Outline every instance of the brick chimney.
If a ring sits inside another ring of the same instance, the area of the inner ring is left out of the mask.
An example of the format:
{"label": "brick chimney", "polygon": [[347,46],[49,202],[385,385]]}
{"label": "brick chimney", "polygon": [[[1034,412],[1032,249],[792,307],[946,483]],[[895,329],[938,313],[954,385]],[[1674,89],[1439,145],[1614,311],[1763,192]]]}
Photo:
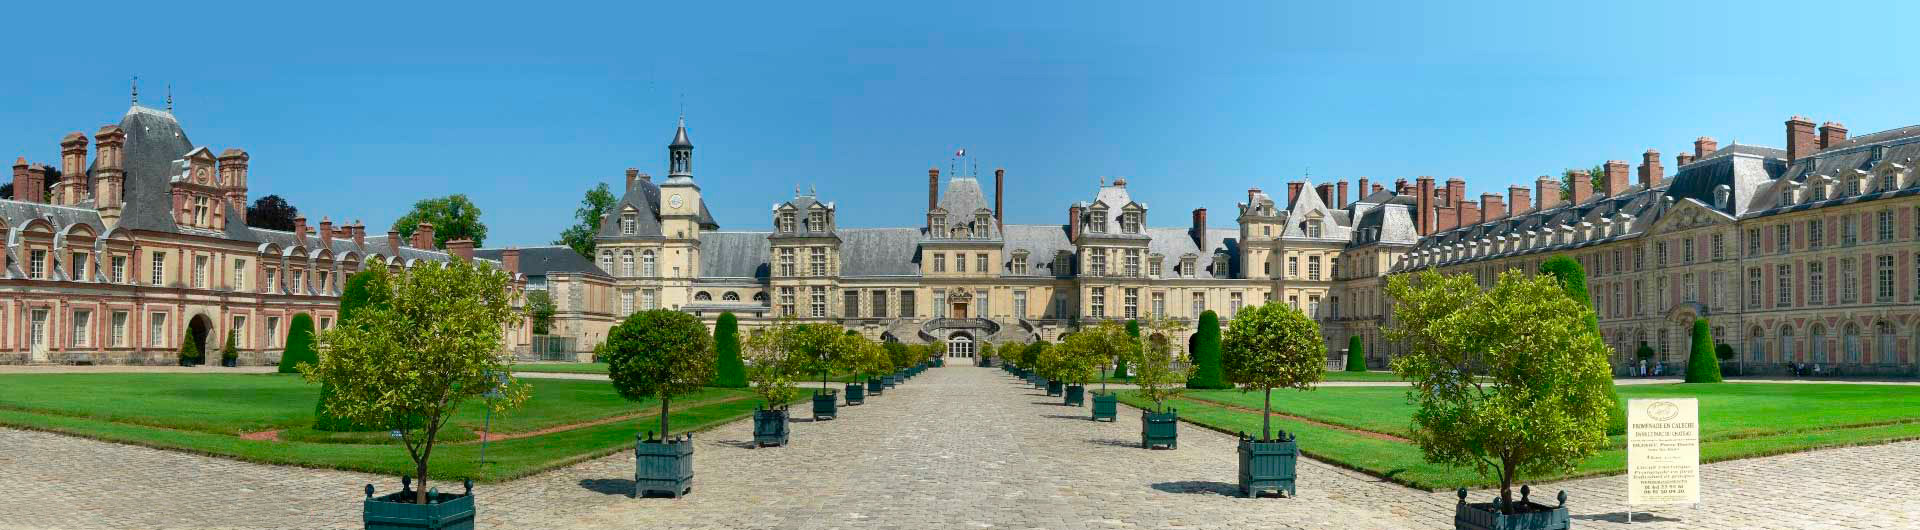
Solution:
{"label": "brick chimney", "polygon": [[1445,204],[1448,206],[1458,206],[1462,204],[1466,201],[1466,184],[1464,180],[1458,177],[1450,178],[1446,181],[1446,189]]}
{"label": "brick chimney", "polygon": [[1378,193],[1383,190],[1383,185],[1376,183],[1371,185],[1371,190],[1367,193]]}
{"label": "brick chimney", "polygon": [[416,230],[413,235],[413,247],[423,249],[436,249],[436,242],[433,224],[426,222],[422,222],[417,225]]}
{"label": "brick chimney", "polygon": [[1508,211],[1509,217],[1515,217],[1533,211],[1533,206],[1529,189],[1523,186],[1509,186]]}
{"label": "brick chimney", "polygon": [[304,216],[296,216],[294,229],[293,233],[298,244],[305,244],[308,227]]}
{"label": "brick chimney", "polygon": [[1535,197],[1539,204],[1537,210],[1544,211],[1558,206],[1560,202],[1560,195],[1559,180],[1544,175],[1537,178],[1536,182]]}
{"label": "brick chimney", "polygon": [[1683,152],[1676,155],[1676,171],[1680,166],[1684,166],[1693,162],[1695,159],[1693,153]]}
{"label": "brick chimney", "polygon": [[508,247],[502,251],[501,258],[503,266],[509,273],[518,274],[520,270],[519,266],[520,250],[514,247]]}
{"label": "brick chimney", "polygon": [[365,234],[364,225],[357,219],[351,228],[353,245],[357,248],[364,248],[364,238]]}
{"label": "brick chimney", "polygon": [[996,231],[1001,233],[1004,239],[1003,199],[1004,195],[1005,169],[1001,168],[996,168],[994,172],[995,180],[994,215],[996,223]]}
{"label": "brick chimney", "polygon": [[1489,222],[1504,217],[1507,213],[1504,208],[1502,196],[1494,193],[1482,193],[1481,198],[1480,212],[1481,216],[1478,222]]}
{"label": "brick chimney", "polygon": [[333,238],[333,224],[328,216],[323,216],[323,219],[319,226],[318,236],[323,248],[331,248],[331,242]]}
{"label": "brick chimney", "polygon": [[1333,200],[1333,196],[1334,186],[1330,183],[1324,183],[1316,186],[1316,193],[1323,205],[1330,207],[1337,207]]}
{"label": "brick chimney", "polygon": [[57,202],[67,205],[77,205],[86,198],[90,190],[85,172],[88,138],[83,132],[72,132],[61,140],[60,145],[61,149],[62,181],[59,185]]}
{"label": "brick chimney", "polygon": [[1395,180],[1395,194],[1400,195],[1404,195],[1408,193],[1409,187],[1408,181],[1404,178],[1400,178]]}
{"label": "brick chimney", "polygon": [[[1583,170],[1575,170],[1572,176],[1572,204],[1577,205],[1586,203],[1592,197],[1593,191],[1590,174]],[[1608,178],[1612,178],[1612,174],[1617,173],[1624,183],[1625,176],[1624,162],[1618,161],[1608,161],[1606,165],[1609,174]],[[1617,164],[1621,169],[1617,172],[1612,170]]]}
{"label": "brick chimney", "polygon": [[928,205],[927,207],[929,211],[937,207],[939,191],[939,185],[938,180],[939,176],[939,172],[937,168],[930,168],[928,172],[929,177],[928,198]]}
{"label": "brick chimney", "polygon": [[[1661,166],[1659,150],[1649,148],[1643,155],[1643,162],[1639,169],[1639,176],[1642,186],[1649,189],[1657,187],[1663,182],[1664,172]],[[1610,194],[1615,192],[1609,190]]]}
{"label": "brick chimney", "polygon": [[[1618,160],[1609,160],[1604,163],[1602,182],[1606,187],[1607,193],[1611,196],[1616,196],[1625,192],[1629,185],[1628,174],[1628,163]],[[1575,204],[1583,203],[1585,199],[1578,199]],[[1589,191],[1591,191],[1590,179],[1589,184]],[[1643,178],[1642,185],[1646,184]]]}
{"label": "brick chimney", "polygon": [[1199,208],[1192,211],[1192,227],[1190,230],[1190,236],[1195,242],[1198,247],[1205,248],[1207,220],[1207,210],[1204,208]]}
{"label": "brick chimney", "polygon": [[466,260],[472,260],[474,253],[474,242],[469,239],[462,238],[446,241],[446,250],[451,254]]}
{"label": "brick chimney", "polygon": [[1067,223],[1068,234],[1070,242],[1077,241],[1081,226],[1080,220],[1082,216],[1083,207],[1076,205],[1069,208],[1069,219]]}
{"label": "brick chimney", "polygon": [[1337,182],[1336,200],[1332,207],[1344,209],[1348,203],[1348,181],[1342,180]]}
{"label": "brick chimney", "polygon": [[1795,115],[1786,121],[1787,148],[1790,160],[1796,160],[1810,155],[1817,151],[1814,124],[1810,119],[1803,116]]}
{"label": "brick chimney", "polygon": [[639,172],[637,168],[630,167],[625,170],[626,184],[625,190],[632,190],[637,180],[638,174]]}
{"label": "brick chimney", "polygon": [[395,230],[390,230],[387,234],[387,243],[390,250],[394,255],[388,258],[397,258],[399,250],[402,246],[399,232]]}
{"label": "brick chimney", "polygon": [[12,184],[15,191],[13,199],[22,202],[34,202],[30,199],[32,195],[30,190],[38,188],[32,183],[28,164],[23,157],[18,157],[13,167],[13,175]]}
{"label": "brick chimney", "polygon": [[1288,193],[1286,208],[1291,209],[1296,202],[1305,185],[1305,182],[1295,181],[1287,183]]}
{"label": "brick chimney", "polygon": [[1835,147],[1846,140],[1848,132],[1844,125],[1838,122],[1830,122],[1823,123],[1819,129],[1819,144],[1821,149],[1826,149]]}
{"label": "brick chimney", "polygon": [[[95,138],[98,151],[95,160],[96,206],[104,224],[109,227],[116,226],[122,210],[125,176],[122,151],[125,143],[126,135],[122,129],[116,125],[105,125],[96,133]],[[245,219],[244,201],[237,212],[243,224]]]}
{"label": "brick chimney", "polygon": [[1369,187],[1369,179],[1365,177],[1359,177],[1357,184],[1355,200],[1357,201],[1366,197],[1371,193]]}
{"label": "brick chimney", "polygon": [[1464,227],[1472,225],[1481,221],[1483,215],[1479,205],[1470,201],[1461,201],[1456,208],[1455,211],[1457,218],[1456,226]]}
{"label": "brick chimney", "polygon": [[1422,176],[1416,179],[1417,184],[1415,192],[1416,210],[1416,220],[1419,234],[1423,236],[1433,234],[1436,226],[1435,220],[1436,214],[1433,203],[1434,191],[1434,183],[1432,177]]}
{"label": "brick chimney", "polygon": [[1717,142],[1714,138],[1707,136],[1702,136],[1695,139],[1694,146],[1693,160],[1697,160],[1706,158],[1712,155],[1718,149]]}

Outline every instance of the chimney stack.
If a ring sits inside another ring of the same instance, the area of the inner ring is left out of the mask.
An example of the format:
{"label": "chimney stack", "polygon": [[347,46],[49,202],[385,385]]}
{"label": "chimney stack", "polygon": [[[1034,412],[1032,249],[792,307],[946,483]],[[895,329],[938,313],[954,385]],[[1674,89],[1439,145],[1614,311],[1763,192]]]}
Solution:
{"label": "chimney stack", "polygon": [[1714,138],[1707,136],[1702,136],[1695,139],[1694,146],[1693,160],[1697,160],[1706,158],[1712,155],[1718,149],[1717,142]]}
{"label": "chimney stack", "polygon": [[632,190],[638,177],[639,172],[637,168],[630,167],[625,170],[626,184],[625,190]]}
{"label": "chimney stack", "polygon": [[1823,123],[1819,129],[1819,144],[1821,149],[1826,149],[1836,147],[1847,139],[1848,132],[1844,125],[1838,122],[1830,122]]}
{"label": "chimney stack", "polygon": [[1337,200],[1333,207],[1343,209],[1348,205],[1348,181],[1342,180],[1337,182]]}
{"label": "chimney stack", "polygon": [[939,172],[937,168],[930,168],[928,172],[929,177],[928,198],[928,211],[937,208],[939,189],[938,180],[939,176]]}
{"label": "chimney stack", "polygon": [[1479,222],[1489,222],[1503,217],[1505,213],[1501,195],[1493,193],[1484,193],[1481,195],[1480,216]]}
{"label": "chimney stack", "polygon": [[413,242],[412,247],[431,250],[436,248],[436,241],[434,231],[434,226],[430,223],[422,222],[417,225],[416,230],[413,235]]}
{"label": "chimney stack", "polygon": [[1536,181],[1536,188],[1535,193],[1539,211],[1545,211],[1558,206],[1560,199],[1559,181],[1548,176],[1542,175]]}
{"label": "chimney stack", "polygon": [[1394,191],[1396,195],[1404,195],[1408,193],[1410,188],[1408,182],[1404,177],[1396,179]]}
{"label": "chimney stack", "polygon": [[1004,228],[1003,205],[1005,173],[1004,168],[996,168],[994,172],[995,180],[994,215],[996,223],[996,230],[1004,239]]}
{"label": "chimney stack", "polygon": [[324,248],[331,248],[331,243],[333,236],[333,224],[328,216],[323,216],[323,219],[319,226],[319,234],[320,245]]}
{"label": "chimney stack", "polygon": [[1434,191],[1434,183],[1431,177],[1421,176],[1416,179],[1416,220],[1419,234],[1423,236],[1433,234],[1434,232],[1436,214],[1433,203]]}
{"label": "chimney stack", "polygon": [[[1639,169],[1639,175],[1642,186],[1648,189],[1658,187],[1664,179],[1664,172],[1659,158],[1660,154],[1658,150],[1649,148],[1643,155],[1643,163]],[[1610,194],[1617,193],[1609,189]]]}
{"label": "chimney stack", "polygon": [[1371,189],[1368,193],[1378,193],[1382,191],[1384,187],[1380,184],[1376,183],[1371,185]]}
{"label": "chimney stack", "polygon": [[1463,205],[1466,200],[1466,184],[1464,180],[1458,177],[1448,178],[1446,185],[1446,206],[1457,207]]}
{"label": "chimney stack", "polygon": [[[1592,197],[1593,191],[1590,173],[1583,170],[1573,171],[1571,204],[1578,205],[1586,203]],[[1608,161],[1606,165],[1609,179],[1615,172],[1613,168],[1618,164],[1621,169],[1618,173],[1623,182],[1625,177],[1624,172],[1625,163],[1620,161]]]}
{"label": "chimney stack", "polygon": [[[125,176],[122,158],[122,151],[126,136],[123,130],[116,125],[102,126],[95,136],[98,151],[95,159],[96,207],[99,211],[104,224],[109,227],[116,226],[121,213]],[[244,223],[245,209],[243,203],[237,211]]]}
{"label": "chimney stack", "polygon": [[501,258],[503,266],[508,273],[517,274],[520,272],[519,266],[520,250],[514,247],[508,247],[502,251]]}
{"label": "chimney stack", "polygon": [[357,248],[364,248],[364,238],[365,234],[364,225],[357,219],[351,228],[353,245]]}
{"label": "chimney stack", "polygon": [[1798,160],[1814,153],[1817,149],[1813,121],[1803,116],[1795,115],[1785,122],[1787,137],[1787,147],[1790,160]]}
{"label": "chimney stack", "polygon": [[1333,196],[1334,186],[1330,183],[1324,183],[1316,186],[1316,192],[1322,204],[1331,207],[1337,207],[1333,200]]}
{"label": "chimney stack", "polygon": [[1676,171],[1680,167],[1692,163],[1695,159],[1693,153],[1683,152],[1676,155]]}
{"label": "chimney stack", "polygon": [[473,259],[474,251],[474,242],[469,239],[461,238],[448,241],[446,249],[450,254],[469,261]]}
{"label": "chimney stack", "polygon": [[1531,200],[1530,190],[1523,186],[1509,186],[1508,213],[1509,217],[1516,217],[1532,211],[1533,207]]}
{"label": "chimney stack", "polygon": [[67,205],[77,205],[85,199],[90,191],[85,170],[88,139],[84,133],[75,131],[64,137],[60,143],[62,155],[62,181],[59,186],[59,203]]}
{"label": "chimney stack", "polygon": [[1083,208],[1077,204],[1069,208],[1069,219],[1067,223],[1069,242],[1076,242],[1080,233],[1081,225],[1081,220]]}
{"label": "chimney stack", "polygon": [[1204,208],[1199,208],[1192,211],[1192,227],[1190,231],[1190,237],[1195,241],[1197,246],[1205,249],[1207,218],[1207,210]]}
{"label": "chimney stack", "polygon": [[24,202],[34,202],[30,199],[32,189],[36,189],[36,185],[32,182],[28,164],[23,157],[18,157],[13,168],[13,178],[14,200]]}
{"label": "chimney stack", "polygon": [[399,232],[395,230],[390,230],[387,234],[387,243],[392,256],[389,256],[389,263],[399,258],[399,251],[402,246]]}
{"label": "chimney stack", "polygon": [[1288,201],[1285,208],[1291,209],[1293,205],[1297,202],[1298,197],[1306,183],[1299,181],[1294,181],[1287,184],[1288,192]]}
{"label": "chimney stack", "polygon": [[1369,186],[1369,179],[1365,177],[1361,177],[1358,179],[1355,200],[1357,201],[1371,194]]}
{"label": "chimney stack", "polygon": [[[1608,160],[1604,165],[1602,182],[1607,188],[1607,193],[1611,196],[1616,196],[1625,192],[1629,184],[1627,173],[1628,166],[1626,162],[1618,160]],[[1575,200],[1576,204],[1584,203],[1584,199]],[[1593,191],[1591,187],[1591,180],[1589,180],[1589,194]],[[1645,179],[1641,181],[1644,188]]]}
{"label": "chimney stack", "polygon": [[302,215],[295,218],[294,234],[297,244],[305,244],[306,240],[307,228],[306,218]]}

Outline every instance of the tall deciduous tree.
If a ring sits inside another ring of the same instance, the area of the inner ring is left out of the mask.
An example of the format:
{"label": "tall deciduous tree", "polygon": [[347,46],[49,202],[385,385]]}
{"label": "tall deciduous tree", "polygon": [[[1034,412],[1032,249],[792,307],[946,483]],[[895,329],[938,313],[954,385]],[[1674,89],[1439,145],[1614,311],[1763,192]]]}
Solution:
{"label": "tall deciduous tree", "polygon": [[1585,326],[1593,311],[1565,295],[1556,279],[1513,271],[1502,273],[1491,290],[1483,293],[1470,275],[1442,275],[1431,270],[1414,275],[1395,275],[1388,279],[1387,293],[1394,299],[1396,323],[1387,329],[1388,338],[1405,345],[1408,351],[1394,360],[1393,371],[1413,385],[1408,395],[1417,405],[1412,436],[1430,462],[1473,467],[1484,476],[1497,477],[1501,485],[1502,505],[1512,510],[1512,486],[1522,476],[1568,469],[1607,445],[1607,416],[1613,403],[1606,393],[1608,374],[1606,347],[1598,333]]}
{"label": "tall deciduous tree", "polygon": [[410,238],[420,223],[424,222],[433,224],[434,248],[444,248],[447,241],[461,239],[471,239],[476,247],[483,246],[487,233],[487,228],[481,220],[481,211],[465,194],[453,194],[443,197],[423,199],[415,203],[410,212],[394,221],[392,230],[397,231],[404,238]]}
{"label": "tall deciduous tree", "polygon": [[602,216],[613,208],[618,199],[610,190],[606,183],[602,182],[595,187],[587,191],[574,215],[577,222],[563,231],[560,238],[553,244],[565,244],[584,257],[592,259],[596,244],[594,238],[598,231]]}
{"label": "tall deciduous tree", "polygon": [[1222,351],[1222,363],[1227,380],[1241,387],[1242,392],[1258,389],[1264,392],[1262,440],[1272,440],[1270,424],[1271,395],[1273,388],[1291,388],[1304,391],[1311,390],[1324,376],[1327,353],[1317,323],[1298,308],[1279,302],[1271,302],[1258,306],[1244,308],[1237,314],[1225,334]]}
{"label": "tall deciduous tree", "polygon": [[731,312],[723,312],[717,320],[714,330],[714,339],[716,354],[716,375],[713,385],[722,388],[745,388],[747,384],[747,375],[743,361],[737,319]]}
{"label": "tall deciduous tree", "polygon": [[1210,309],[1200,315],[1191,354],[1195,365],[1194,374],[1185,381],[1188,389],[1224,389],[1232,387],[1225,379],[1221,364],[1221,335],[1217,314]]}
{"label": "tall deciduous tree", "polygon": [[609,376],[617,393],[628,400],[637,401],[655,397],[660,403],[659,424],[661,441],[670,435],[669,408],[672,397],[693,392],[712,381],[715,368],[713,342],[704,325],[695,317],[687,313],[664,309],[657,309],[632,314],[609,332],[602,357],[609,365]]}
{"label": "tall deciduous tree", "polygon": [[[523,318],[512,305],[507,274],[463,259],[442,265],[415,268],[376,284],[388,284],[385,303],[364,306],[352,317],[357,324],[336,326],[326,333],[320,363],[301,366],[307,380],[331,384],[336,397],[328,402],[328,413],[361,424],[392,426],[401,432],[401,439],[416,466],[418,503],[425,504],[430,461],[436,437],[467,399],[497,390],[500,397],[483,402],[497,412],[522,404],[531,391],[511,376],[511,356],[501,354],[506,326]],[[391,275],[384,266],[368,269],[376,275]]]}
{"label": "tall deciduous tree", "polygon": [[1185,365],[1188,360],[1171,341],[1170,337],[1180,336],[1184,328],[1178,321],[1162,318],[1150,318],[1142,331],[1147,335],[1140,346],[1127,349],[1130,363],[1136,367],[1136,375],[1133,381],[1138,387],[1140,394],[1155,403],[1156,408],[1164,409],[1165,402],[1189,388],[1194,367],[1188,366],[1183,370],[1175,369],[1176,365]]}
{"label": "tall deciduous tree", "polygon": [[543,290],[529,290],[526,295],[524,308],[531,323],[533,333],[537,335],[545,335],[550,333],[551,324],[557,309],[547,291]]}
{"label": "tall deciduous tree", "polygon": [[247,226],[258,228],[285,231],[292,231],[295,226],[295,218],[299,215],[298,210],[283,198],[277,195],[271,194],[255,200],[252,204],[247,207],[246,218]]}

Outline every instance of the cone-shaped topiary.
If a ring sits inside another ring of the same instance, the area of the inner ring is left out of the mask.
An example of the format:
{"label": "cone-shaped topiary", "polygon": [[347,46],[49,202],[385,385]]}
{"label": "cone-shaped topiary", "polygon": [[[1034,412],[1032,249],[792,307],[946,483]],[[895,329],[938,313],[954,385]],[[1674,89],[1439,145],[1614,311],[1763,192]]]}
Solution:
{"label": "cone-shaped topiary", "polygon": [[221,357],[224,364],[236,362],[238,354],[237,350],[236,337],[237,332],[230,330],[223,347]]}
{"label": "cone-shaped topiary", "polygon": [[[370,269],[359,272],[348,278],[343,285],[338,314],[339,326],[356,325],[355,315],[376,303],[385,304],[390,295],[384,276],[378,276]],[[320,398],[316,404],[314,428],[319,431],[336,432],[362,432],[386,430],[382,425],[360,425],[327,413],[327,401],[336,394],[331,384],[323,382]]]}
{"label": "cone-shaped topiary", "polygon": [[202,354],[195,341],[189,336],[184,338],[178,352],[180,366],[189,366],[201,364]]}
{"label": "cone-shaped topiary", "polygon": [[[1541,263],[1539,272],[1553,276],[1558,280],[1563,291],[1576,302],[1589,309],[1594,307],[1589,294],[1584,268],[1577,260],[1565,255],[1556,255]],[[1616,403],[1609,413],[1609,434],[1620,434],[1625,432],[1626,418],[1623,401],[1618,395],[1609,376],[1609,383],[1605,389],[1608,396]],[[1586,319],[1587,326],[1595,333],[1599,333],[1597,313],[1590,311]]]}
{"label": "cone-shaped topiary", "polygon": [[1365,356],[1362,340],[1358,335],[1350,336],[1346,365],[1346,371],[1353,372],[1362,372],[1367,371]]}
{"label": "cone-shaped topiary", "polygon": [[317,353],[314,347],[314,334],[312,317],[305,313],[299,313],[292,318],[283,353],[278,368],[279,373],[298,373],[297,366],[302,363],[309,363],[318,364],[319,360]]}
{"label": "cone-shaped topiary", "polygon": [[1187,381],[1187,389],[1225,389],[1233,387],[1225,379],[1222,367],[1220,326],[1216,312],[1210,310],[1203,312],[1198,321],[1192,355],[1195,368],[1192,376]]}
{"label": "cone-shaped topiary", "polygon": [[[1114,365],[1111,377],[1123,379],[1127,377],[1128,369],[1126,360],[1127,356],[1123,355],[1114,359]],[[1131,319],[1126,322],[1125,331],[1134,342],[1137,348],[1140,330],[1138,319]]]}
{"label": "cone-shaped topiary", "polygon": [[1715,353],[1707,319],[1696,319],[1693,326],[1690,354],[1685,379],[1686,383],[1715,383],[1723,381]]}
{"label": "cone-shaped topiary", "polygon": [[747,375],[741,355],[741,344],[738,331],[737,318],[730,312],[722,312],[716,323],[714,333],[714,341],[716,353],[716,375],[712,386],[723,388],[747,388]]}

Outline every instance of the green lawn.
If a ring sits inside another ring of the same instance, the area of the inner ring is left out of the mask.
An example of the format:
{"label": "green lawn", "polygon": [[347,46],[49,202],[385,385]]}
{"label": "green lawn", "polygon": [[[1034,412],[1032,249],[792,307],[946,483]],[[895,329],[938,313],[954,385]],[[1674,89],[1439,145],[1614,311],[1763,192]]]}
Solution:
{"label": "green lawn", "polygon": [[[1715,461],[1769,455],[1827,447],[1877,443],[1920,438],[1920,388],[1905,386],[1770,384],[1668,385],[1619,386],[1621,398],[1694,397],[1700,399],[1703,461]],[[1275,417],[1274,426],[1299,435],[1303,452],[1326,461],[1416,487],[1431,489],[1487,486],[1493,484],[1470,469],[1451,469],[1424,462],[1416,445],[1369,435],[1375,433],[1406,437],[1414,407],[1406,401],[1406,387],[1327,387],[1311,392],[1275,391],[1273,405],[1275,412],[1310,419],[1332,427]],[[1184,420],[1226,432],[1259,432],[1262,394],[1227,391],[1191,391],[1170,404],[1179,410]],[[1594,455],[1571,472],[1540,480],[1624,472],[1624,436],[1613,436],[1614,447]],[[1134,406],[1148,405],[1132,392],[1122,392],[1122,400]]]}
{"label": "green lawn", "polygon": [[[323,444],[310,426],[319,388],[295,376],[271,374],[0,374],[0,425],[68,433],[112,441],[231,457],[249,461],[396,474],[413,469],[404,449],[379,433],[347,435]],[[450,422],[454,430],[435,448],[435,475],[490,481],[509,479],[630,448],[636,432],[656,429],[658,401],[628,402],[618,397],[607,382],[529,379],[533,396],[520,408],[491,418],[494,432],[506,435],[552,429],[556,432],[490,442],[485,472],[478,470],[476,435],[484,419],[480,408],[470,403]],[[744,390],[706,389],[675,400],[670,419],[675,432],[706,428],[745,416],[759,401]],[[242,440],[242,433],[281,429],[283,441]],[[633,415],[639,416],[593,425],[582,424]]]}
{"label": "green lawn", "polygon": [[561,362],[559,363],[517,363],[513,365],[513,371],[520,372],[565,373],[604,374],[608,372],[608,363],[584,362]]}

